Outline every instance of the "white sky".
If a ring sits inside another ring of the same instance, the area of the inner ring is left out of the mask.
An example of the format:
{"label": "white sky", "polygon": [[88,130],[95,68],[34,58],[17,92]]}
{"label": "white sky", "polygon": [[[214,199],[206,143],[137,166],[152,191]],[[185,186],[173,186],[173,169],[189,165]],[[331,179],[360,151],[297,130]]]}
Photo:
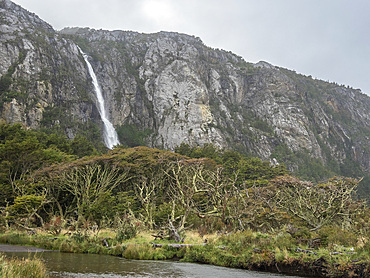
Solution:
{"label": "white sky", "polygon": [[200,37],[206,45],[231,51],[250,62],[266,61],[277,66],[283,67],[324,80],[331,81],[357,88],[370,95],[370,0],[365,0],[15,0],[14,2],[35,13],[58,30],[67,27],[89,27],[97,29],[120,30],[129,30],[145,33],[164,31],[174,31]]}

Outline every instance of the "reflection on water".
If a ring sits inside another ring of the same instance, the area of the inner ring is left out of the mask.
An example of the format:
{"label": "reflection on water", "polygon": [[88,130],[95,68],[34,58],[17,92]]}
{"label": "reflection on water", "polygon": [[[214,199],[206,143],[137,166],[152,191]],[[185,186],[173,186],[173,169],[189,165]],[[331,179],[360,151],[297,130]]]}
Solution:
{"label": "reflection on water", "polygon": [[[95,278],[143,277],[157,278],[161,277],[198,278],[219,278],[223,277],[248,278],[278,278],[289,277],[283,275],[263,273],[206,265],[197,264],[166,261],[144,261],[128,260],[118,257],[101,255],[87,254],[79,254],[55,252],[45,252],[34,254],[38,257],[42,259],[45,263],[50,272],[51,277]],[[34,255],[29,253],[6,253],[6,255],[26,258]]]}

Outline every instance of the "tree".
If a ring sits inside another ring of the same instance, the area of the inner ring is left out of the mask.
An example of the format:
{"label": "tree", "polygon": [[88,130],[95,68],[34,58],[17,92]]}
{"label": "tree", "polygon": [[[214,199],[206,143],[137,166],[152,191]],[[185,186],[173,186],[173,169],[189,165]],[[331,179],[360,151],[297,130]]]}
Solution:
{"label": "tree", "polygon": [[357,202],[353,197],[359,182],[359,180],[348,178],[335,178],[331,179],[326,183],[315,185],[309,182],[301,181],[297,178],[289,176],[275,178],[272,182],[276,187],[277,192],[276,197],[277,206],[286,211],[293,216],[302,221],[313,230],[317,230],[326,225],[337,223],[347,226],[351,225],[351,214],[362,208],[361,203]]}
{"label": "tree", "polygon": [[126,171],[121,171],[114,166],[105,164],[103,165],[96,163],[91,165],[88,164],[83,166],[73,168],[62,174],[60,181],[62,189],[68,191],[73,197],[73,204],[75,205],[77,216],[86,218],[91,217],[96,219],[101,218],[101,214],[104,210],[104,208],[109,209],[109,203],[107,202],[112,191],[115,188],[120,184],[126,182],[128,179],[128,175]]}
{"label": "tree", "polygon": [[165,174],[169,177],[169,189],[170,193],[169,195],[172,200],[173,207],[170,220],[169,218],[170,226],[173,226],[173,222],[175,222],[175,212],[176,206],[180,206],[182,210],[182,214],[178,217],[180,220],[177,229],[177,233],[180,233],[184,230],[187,219],[191,211],[193,210],[195,205],[194,200],[195,196],[204,192],[204,190],[201,186],[198,181],[198,176],[202,166],[201,164],[195,164],[190,166],[188,162],[182,161],[178,161],[178,162],[170,164]]}
{"label": "tree", "polygon": [[43,193],[45,194],[39,195],[32,194],[19,196],[15,198],[14,203],[6,209],[9,213],[8,219],[9,218],[18,225],[23,227],[27,229],[31,223],[32,217],[36,216],[39,220],[42,227],[44,224],[43,218],[39,214],[39,212],[43,206],[49,202],[47,198],[46,192]]}
{"label": "tree", "polygon": [[154,172],[150,173],[148,177],[142,175],[139,181],[135,183],[136,194],[141,203],[143,210],[144,214],[143,216],[145,225],[146,223],[150,229],[153,229],[155,223],[153,219],[153,212],[156,206],[156,201],[158,197],[159,191],[162,190],[165,180],[165,173],[161,170]]}
{"label": "tree", "polygon": [[54,145],[46,145],[39,142],[41,141],[47,141],[48,136],[39,131],[26,130],[19,124],[10,125],[4,124],[0,124],[0,187],[1,191],[0,205],[4,206],[6,201],[12,201],[15,197],[23,195],[17,195],[16,188],[23,184],[21,181],[26,179],[31,172],[43,166],[49,165],[53,163],[67,161],[73,159],[73,157],[63,152]]}
{"label": "tree", "polygon": [[73,140],[71,143],[71,148],[74,155],[76,155],[81,158],[81,157],[86,156],[92,155],[97,153],[97,152],[92,143],[85,137],[81,135],[77,135]]}
{"label": "tree", "polygon": [[[230,198],[235,187],[235,179],[231,179],[223,175],[223,171],[222,167],[207,167],[207,159],[191,159],[189,160],[183,160],[170,164],[166,172],[169,182],[169,196],[172,201],[172,212],[169,218],[169,228],[175,234],[179,234],[186,228],[187,220],[191,213],[196,215],[200,218],[211,217],[220,217],[225,224],[228,216],[228,207]],[[175,226],[176,220],[178,224]]]}

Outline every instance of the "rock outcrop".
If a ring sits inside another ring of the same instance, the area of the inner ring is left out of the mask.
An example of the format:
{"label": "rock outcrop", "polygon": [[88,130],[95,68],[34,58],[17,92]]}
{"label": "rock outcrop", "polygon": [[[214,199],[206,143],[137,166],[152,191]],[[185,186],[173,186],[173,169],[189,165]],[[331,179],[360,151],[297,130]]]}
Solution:
{"label": "rock outcrop", "polygon": [[91,81],[77,45],[89,55],[104,94],[111,121],[116,127],[131,126],[140,131],[150,131],[144,139],[148,146],[173,149],[182,143],[193,145],[213,144],[223,148],[231,148],[269,160],[284,161],[293,170],[309,161],[312,165],[323,163],[334,173],[344,173],[348,167],[359,167],[364,173],[370,173],[370,98],[358,90],[318,80],[263,62],[255,64],[249,63],[233,53],[205,46],[199,38],[182,34],[167,32],[152,34],[142,34],[134,32],[97,30],[86,28],[68,28],[58,32],[36,16],[7,0],[0,2],[0,37],[1,113],[3,120],[10,123],[19,122],[30,128],[58,128],[71,137],[80,132],[96,135],[101,126],[95,103]]}
{"label": "rock outcrop", "polygon": [[0,73],[1,77],[0,88],[2,108],[1,117],[8,123],[22,123],[29,128],[60,128],[65,131],[69,129],[74,131],[67,134],[73,138],[77,131],[77,123],[81,124],[89,122],[101,124],[95,119],[99,119],[97,111],[91,96],[93,88],[84,62],[75,43],[65,39],[53,30],[51,26],[40,19],[37,15],[30,13],[19,6],[7,0],[1,0],[0,5]]}

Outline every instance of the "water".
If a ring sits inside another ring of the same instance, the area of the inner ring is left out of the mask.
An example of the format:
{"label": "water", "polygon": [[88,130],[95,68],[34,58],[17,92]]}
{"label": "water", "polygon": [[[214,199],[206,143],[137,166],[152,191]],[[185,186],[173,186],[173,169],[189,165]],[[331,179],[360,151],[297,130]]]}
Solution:
{"label": "water", "polygon": [[82,54],[85,61],[87,65],[89,73],[92,79],[94,88],[98,102],[98,109],[102,120],[104,125],[103,136],[105,145],[110,149],[111,149],[116,145],[120,144],[115,128],[109,120],[105,107],[105,103],[102,92],[100,87],[95,73],[88,59],[88,55],[86,54],[79,48],[80,53]]}
{"label": "water", "polygon": [[[145,261],[129,260],[118,257],[102,255],[86,254],[79,254],[55,252],[44,252],[42,253],[36,253],[36,256],[42,259],[50,272],[50,277],[57,278],[63,277],[76,278],[119,278],[123,277],[152,278],[160,278],[164,277],[179,278],[221,278],[225,277],[242,278],[274,278],[295,277],[276,274],[265,273],[200,264],[165,261]],[[28,257],[34,255],[29,253],[18,253],[6,253],[7,256]]]}

